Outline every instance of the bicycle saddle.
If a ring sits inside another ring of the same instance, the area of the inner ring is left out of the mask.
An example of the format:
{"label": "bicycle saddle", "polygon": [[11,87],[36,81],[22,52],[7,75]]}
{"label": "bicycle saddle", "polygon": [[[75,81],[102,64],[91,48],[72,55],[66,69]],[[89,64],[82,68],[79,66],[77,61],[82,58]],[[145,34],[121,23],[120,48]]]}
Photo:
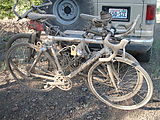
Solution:
{"label": "bicycle saddle", "polygon": [[50,19],[56,19],[56,16],[51,14],[42,14],[31,12],[26,16],[30,19],[33,20],[37,20]]}

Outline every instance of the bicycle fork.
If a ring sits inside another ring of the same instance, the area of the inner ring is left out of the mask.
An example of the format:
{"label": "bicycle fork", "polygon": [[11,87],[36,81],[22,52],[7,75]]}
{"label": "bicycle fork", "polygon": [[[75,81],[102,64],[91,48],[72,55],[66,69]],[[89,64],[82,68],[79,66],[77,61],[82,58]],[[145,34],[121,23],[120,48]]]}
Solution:
{"label": "bicycle fork", "polygon": [[118,77],[114,70],[113,69],[110,63],[107,64],[107,69],[109,74],[110,80],[111,78],[111,83],[112,83],[116,90],[118,90],[118,87],[115,81],[115,79],[118,79]]}

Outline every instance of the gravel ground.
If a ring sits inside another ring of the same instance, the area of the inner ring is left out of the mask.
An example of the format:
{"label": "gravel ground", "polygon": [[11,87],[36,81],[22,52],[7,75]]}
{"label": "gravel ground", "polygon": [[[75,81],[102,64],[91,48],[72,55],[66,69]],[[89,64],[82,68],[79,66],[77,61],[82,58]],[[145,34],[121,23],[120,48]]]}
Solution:
{"label": "gravel ground", "polygon": [[[157,46],[158,43],[160,43],[158,40],[158,33],[160,33],[160,26],[158,23],[156,26],[156,32],[155,36],[156,40],[154,44],[151,62],[147,63],[141,63],[144,68],[148,71],[152,78],[154,85],[154,93],[153,97],[148,104],[141,108],[136,110],[128,111],[121,110],[115,109],[104,104],[95,98],[92,94],[87,88],[85,84],[85,79],[81,77],[77,77],[74,82],[74,87],[69,91],[65,92],[58,89],[55,89],[49,92],[45,93],[39,93],[31,91],[27,91],[27,90],[22,88],[12,77],[8,72],[9,71],[4,71],[0,72],[1,79],[0,80],[0,119],[3,120],[159,120],[160,118],[160,89],[160,75],[159,70],[160,66],[159,57],[160,50]],[[80,81],[75,81],[78,79]]]}
{"label": "gravel ground", "polygon": [[[160,103],[157,98],[153,100],[151,100],[148,104],[141,108],[136,110],[131,111],[127,111],[115,109],[111,107],[107,106],[95,98],[92,94],[87,88],[82,80],[85,80],[79,76],[80,82],[75,85],[70,91],[65,92],[58,89],[55,89],[49,92],[45,93],[39,93],[31,91],[26,91],[28,90],[24,89],[12,79],[10,79],[11,77],[7,70],[6,72],[1,73],[1,76],[8,76],[7,77],[2,77],[1,79],[2,83],[4,83],[0,85],[0,119],[3,120],[136,120],[159,120],[160,118]],[[9,85],[6,81],[7,78],[10,81]],[[4,80],[3,82],[2,79]]]}

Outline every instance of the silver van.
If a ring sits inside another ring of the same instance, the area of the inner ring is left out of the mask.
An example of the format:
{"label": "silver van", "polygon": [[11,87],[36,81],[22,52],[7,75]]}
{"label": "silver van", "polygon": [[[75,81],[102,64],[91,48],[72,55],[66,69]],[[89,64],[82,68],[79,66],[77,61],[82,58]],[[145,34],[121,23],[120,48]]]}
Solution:
{"label": "silver van", "polygon": [[61,30],[72,29],[82,30],[84,27],[88,25],[88,21],[85,21],[80,18],[78,14],[82,13],[94,15],[99,15],[100,11],[104,10],[111,13],[113,18],[113,24],[117,27],[118,31],[124,31],[125,29],[124,27],[120,26],[118,26],[118,24],[122,24],[126,25],[132,22],[136,17],[140,13],[141,17],[137,26],[134,32],[128,36],[133,41],[127,47],[128,52],[136,54],[137,58],[142,61],[147,62],[149,61],[151,52],[151,48],[153,41],[153,36],[155,19],[156,5],[156,0],[105,0],[51,0],[54,4],[48,9],[48,13],[51,13],[56,15],[57,16],[57,20],[51,21],[54,25],[56,25],[60,26]]}

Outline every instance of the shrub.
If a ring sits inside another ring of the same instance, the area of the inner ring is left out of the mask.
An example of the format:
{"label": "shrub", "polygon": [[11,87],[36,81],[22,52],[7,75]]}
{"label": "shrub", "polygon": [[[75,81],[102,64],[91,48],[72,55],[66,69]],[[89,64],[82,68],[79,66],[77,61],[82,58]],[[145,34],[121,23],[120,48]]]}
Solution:
{"label": "shrub", "polygon": [[[11,18],[15,17],[14,12],[13,14],[12,8],[16,0],[0,0],[0,19],[7,18],[5,17],[10,18]],[[19,12],[20,13],[22,14],[25,10],[29,9],[31,6],[32,5],[34,4],[35,5],[41,4],[42,2],[42,0],[19,0],[19,2],[17,8],[16,8]]]}

